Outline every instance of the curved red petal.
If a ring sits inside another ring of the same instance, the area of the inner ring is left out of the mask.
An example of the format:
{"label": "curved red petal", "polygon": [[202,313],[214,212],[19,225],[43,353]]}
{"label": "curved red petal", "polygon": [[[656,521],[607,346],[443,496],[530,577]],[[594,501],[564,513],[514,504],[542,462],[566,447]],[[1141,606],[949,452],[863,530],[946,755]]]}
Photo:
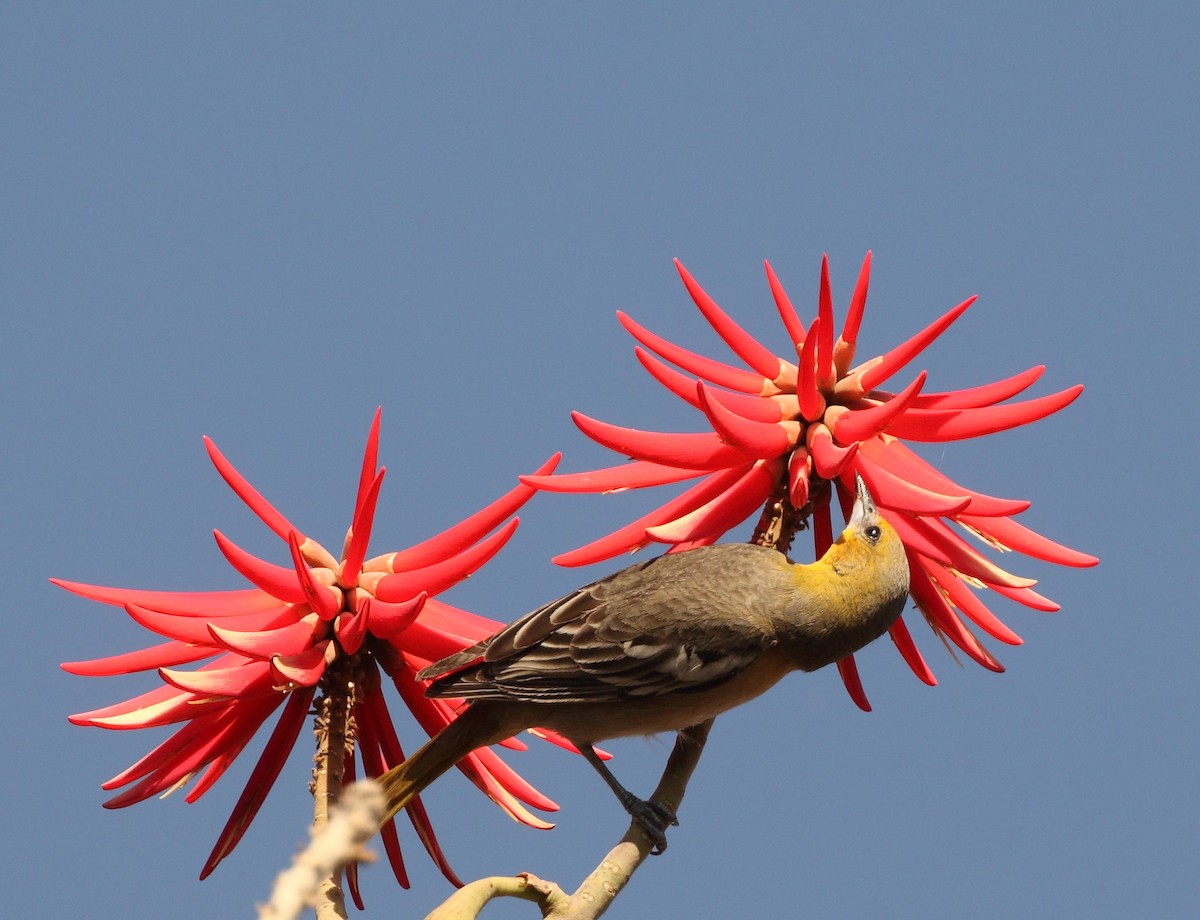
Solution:
{"label": "curved red petal", "polygon": [[935,686],[937,682],[936,678],[916,646],[902,618],[898,618],[889,629],[889,634],[902,657],[916,676],[924,683],[930,686]]}
{"label": "curved red petal", "polygon": [[853,355],[853,347],[856,343],[865,309],[868,292],[872,257],[872,252],[868,250],[861,266],[849,307],[840,339],[852,348],[849,354]]}
{"label": "curved red petal", "polygon": [[646,534],[647,528],[665,523],[694,510],[728,489],[748,471],[755,461],[750,462],[711,474],[676,498],[627,525],[586,545],[554,557],[552,561],[557,565],[570,567],[590,564],[645,546],[650,542]]}
{"label": "curved red petal", "polygon": [[[833,362],[834,325],[831,286],[827,254],[823,254],[822,258],[818,301],[819,335],[816,372],[818,383],[822,388],[832,385],[834,381]],[[810,328],[810,335],[817,336],[816,328]]]}
{"label": "curved red petal", "polygon": [[[209,628],[209,622],[195,617],[180,617],[161,613],[133,604],[125,604],[125,611],[135,622],[149,630],[165,637],[188,643],[207,647],[209,656],[217,652]],[[220,622],[228,628],[258,631],[271,630],[294,621],[296,617],[291,608],[285,606],[279,613],[253,614],[243,617],[223,617]]]}
{"label": "curved red petal", "polygon": [[832,434],[823,423],[819,422],[808,426],[806,433],[806,445],[818,475],[826,479],[836,479],[856,455],[859,445],[854,442],[845,447],[840,447],[834,443]]}
{"label": "curved red petal", "polygon": [[304,598],[309,607],[324,620],[332,620],[341,609],[341,594],[337,589],[319,583],[314,579],[313,574],[301,552],[299,537],[294,531],[287,536],[293,563],[295,580],[302,590]]}
{"label": "curved red petal", "polygon": [[725,313],[694,279],[679,260],[675,258],[674,263],[693,301],[711,326],[737,356],[743,360],[749,367],[768,380],[774,381],[779,375],[781,368],[779,358],[750,335]]}
{"label": "curved red petal", "polygon": [[572,412],[572,419],[585,435],[603,446],[636,459],[691,469],[715,470],[756,459],[723,442],[715,432],[687,433],[650,432],[620,427],[592,419],[578,412]]}
{"label": "curved red petal", "polygon": [[925,569],[910,557],[910,594],[934,629],[949,639],[965,653],[982,666],[998,673],[1004,670],[1003,666],[985,649],[960,620],[930,578]]}
{"label": "curved red petal", "polygon": [[214,617],[236,616],[282,609],[278,599],[256,588],[227,591],[199,592],[172,592],[117,588],[85,584],[50,578],[51,583],[79,596],[102,603],[118,606],[133,603],[161,613],[179,616]]}
{"label": "curved red petal", "polygon": [[871,706],[863,688],[854,657],[851,655],[837,661],[837,668],[847,691],[854,702],[863,712],[871,712]]}
{"label": "curved red petal", "polygon": [[919,393],[926,380],[926,372],[922,371],[906,388],[886,400],[869,408],[845,410],[831,419],[832,409],[827,415],[826,420],[835,438],[842,444],[865,440],[879,434],[891,425],[894,420],[905,412]]}
{"label": "curved red petal", "polygon": [[354,519],[358,518],[374,482],[377,478],[378,458],[378,446],[382,407],[377,407],[373,416],[365,448],[356,497]]}
{"label": "curved red petal", "polygon": [[1039,365],[1011,377],[992,383],[971,388],[939,393],[923,393],[914,400],[913,407],[924,409],[966,409],[993,405],[1021,393],[1040,378],[1045,369],[1045,365]]}
{"label": "curved red petal", "polygon": [[1007,598],[1030,608],[1044,612],[1052,613],[1061,610],[1061,605],[1029,588],[1012,589],[1002,586],[991,586],[993,591]]}
{"label": "curved red petal", "polygon": [[[920,559],[918,563],[933,580],[951,604],[978,626],[991,636],[1009,645],[1020,645],[1023,641],[1020,636],[999,620],[966,583],[952,572],[928,559]],[[998,593],[1009,590],[996,586],[990,587]]]}
{"label": "curved red petal", "polygon": [[342,563],[337,567],[338,583],[347,588],[356,585],[365,557],[371,534],[378,497],[386,469],[381,469],[369,484],[365,494],[360,496],[356,506],[355,515],[344,542]]}
{"label": "curved red petal", "polygon": [[794,509],[803,509],[808,502],[810,491],[810,478],[812,474],[812,462],[806,446],[798,445],[791,453],[788,458],[788,479],[789,499]]}
{"label": "curved red petal", "polygon": [[200,874],[202,880],[234,849],[260,808],[288,756],[306,720],[313,693],[312,688],[290,694],[283,712],[226,824]]}
{"label": "curved red petal", "polygon": [[[390,555],[391,571],[416,569],[447,560],[477,542],[523,506],[538,491],[534,486],[521,483],[471,516],[435,535],[413,546]],[[561,458],[561,453],[555,453],[537,469],[531,478],[547,477],[554,472]]]}
{"label": "curved red petal", "polygon": [[[877,504],[882,507],[894,509],[921,516],[944,516],[958,513],[970,504],[971,499],[964,495],[956,496],[943,494],[923,488],[893,474],[884,467],[875,463],[861,447],[852,465],[854,471],[861,474]],[[847,487],[854,486],[851,481]],[[849,469],[842,476],[848,475]]]}
{"label": "curved red petal", "polygon": [[881,360],[866,369],[862,374],[861,383],[864,391],[873,390],[901,369],[943,332],[953,322],[974,303],[977,297],[972,296],[950,310],[923,330],[882,356]]}
{"label": "curved red petal", "polygon": [[536,488],[546,491],[576,493],[611,493],[666,484],[706,475],[709,471],[703,470],[694,470],[642,461],[631,461],[620,465],[591,471],[547,476],[521,476],[521,481]]}
{"label": "curved red petal", "polygon": [[927,490],[948,495],[966,495],[972,500],[965,510],[975,515],[995,516],[1016,514],[1027,509],[1031,505],[1028,501],[997,498],[963,488],[926,462],[901,442],[887,435],[861,442],[859,449],[875,463],[897,477]]}
{"label": "curved red petal", "polygon": [[276,655],[292,655],[310,647],[323,636],[326,628],[317,614],[310,612],[295,622],[264,630],[244,631],[228,628],[212,623],[205,624],[212,641],[226,649],[239,655],[265,661]]}
{"label": "curved red petal", "polygon": [[650,332],[621,311],[617,311],[618,321],[635,339],[657,355],[688,372],[720,386],[755,395],[773,395],[779,391],[769,379],[760,374],[727,365],[697,354],[674,344]]}
{"label": "curved red petal", "polygon": [[307,597],[297,578],[295,570],[275,565],[260,559],[243,550],[218,531],[214,530],[214,536],[220,550],[232,567],[262,590],[276,598],[289,603],[302,604],[307,603]]}
{"label": "curved red petal", "polygon": [[715,397],[713,392],[699,381],[695,386],[701,409],[721,439],[744,454],[764,459],[780,456],[795,445],[801,434],[800,424],[794,421],[767,423],[751,420],[736,413]]}
{"label": "curved red petal", "polygon": [[798,351],[805,339],[805,328],[774,271],[768,261],[763,261],[771,293],[778,312],[789,337]]}
{"label": "curved red petal", "polygon": [[897,437],[913,441],[943,441],[979,437],[1031,423],[1056,412],[1073,402],[1084,389],[1081,384],[1053,394],[1017,403],[966,409],[910,409],[889,426],[889,433]]}
{"label": "curved red petal", "polygon": [[428,600],[428,592],[422,591],[412,598],[399,603],[391,603],[375,598],[364,598],[360,616],[370,633],[388,641],[392,641],[412,624],[424,608]]}
{"label": "curved red petal", "polygon": [[1099,561],[1097,557],[1071,549],[1055,542],[1006,517],[982,517],[961,513],[956,519],[993,545],[1016,551],[1028,556],[1052,563],[1076,567],[1088,567],[1096,565]]}
{"label": "curved red petal", "polygon": [[88,677],[113,676],[147,670],[155,670],[160,667],[190,663],[212,656],[214,652],[211,647],[198,647],[186,642],[173,640],[151,647],[96,659],[61,663],[60,668],[68,673]]}
{"label": "curved red petal", "polygon": [[647,528],[645,533],[654,540],[664,543],[682,543],[710,537],[719,537],[754,513],[773,491],[783,467],[782,459],[756,464],[739,480],[703,506],[668,523]]}
{"label": "curved red petal", "polygon": [[938,518],[915,517],[898,511],[890,511],[884,516],[895,528],[906,546],[966,576],[991,585],[1002,585],[1013,588],[1032,587],[1036,580],[1016,576],[1000,568],[978,553]]}
{"label": "curved red petal", "polygon": [[[635,355],[649,373],[668,390],[695,408],[702,409],[702,404],[697,392],[698,381],[673,369],[639,346],[635,346]],[[710,395],[732,411],[746,418],[761,422],[772,423],[781,421],[784,417],[780,404],[771,399],[727,390],[709,389]]]}
{"label": "curved red petal", "polygon": [[818,317],[811,326],[800,350],[797,386],[797,392],[801,415],[806,421],[813,422],[820,418],[825,412],[826,402],[818,387],[817,346],[821,331],[821,321]]}
{"label": "curved red petal", "polygon": [[513,518],[496,532],[453,557],[424,567],[386,575],[379,581],[375,594],[382,601],[397,603],[411,599],[423,591],[430,595],[439,593],[468,577],[489,561],[511,537],[519,525],[519,519]]}
{"label": "curved red petal", "polygon": [[277,692],[268,663],[252,660],[233,667],[182,671],[170,668],[161,668],[158,672],[165,682],[179,689],[204,698],[244,698],[267,695]]}
{"label": "curved red petal", "polygon": [[314,687],[324,674],[328,665],[336,653],[331,640],[324,640],[310,648],[291,655],[276,655],[268,662],[276,686],[282,686],[290,690],[296,687]]}
{"label": "curved red petal", "polygon": [[289,531],[300,532],[252,486],[248,482],[229,462],[219,450],[211,439],[206,436],[203,439],[209,458],[223,479],[245,504],[275,533],[282,539],[286,540]]}

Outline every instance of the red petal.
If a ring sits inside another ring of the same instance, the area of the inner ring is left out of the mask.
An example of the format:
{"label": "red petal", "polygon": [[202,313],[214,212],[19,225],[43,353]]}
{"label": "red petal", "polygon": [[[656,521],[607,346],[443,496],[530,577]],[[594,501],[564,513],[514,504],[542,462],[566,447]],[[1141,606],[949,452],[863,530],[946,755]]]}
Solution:
{"label": "red petal", "polygon": [[871,706],[864,690],[853,655],[837,661],[837,669],[852,700],[863,712],[871,712]]}
{"label": "red petal", "polygon": [[764,260],[764,265],[773,299],[782,321],[791,340],[797,346],[797,352],[805,339],[805,330],[802,322],[796,313],[786,293],[769,263]]}
{"label": "red petal", "polygon": [[291,655],[310,647],[323,636],[326,628],[316,613],[309,613],[293,623],[266,630],[241,631],[205,623],[212,640],[230,651],[242,656],[266,661],[275,655]]}
{"label": "red petal", "polygon": [[902,415],[919,393],[926,379],[926,372],[922,371],[912,382],[899,393],[876,405],[869,408],[846,410],[832,418],[833,410],[827,415],[826,420],[835,438],[842,444],[847,444],[868,439],[877,435],[892,424],[893,420]]}
{"label": "red petal", "polygon": [[971,501],[966,510],[976,515],[1009,515],[1019,513],[1029,507],[1029,501],[996,498],[963,488],[919,457],[905,445],[891,437],[886,435],[861,442],[860,449],[872,461],[896,477],[933,492],[948,495],[965,495],[971,497]]}
{"label": "red petal", "polygon": [[1052,613],[1061,609],[1062,606],[1029,588],[1012,589],[1001,586],[991,586],[991,589],[1002,596],[1036,610]]}
{"label": "red petal", "polygon": [[[416,569],[449,559],[477,542],[520,508],[537,492],[536,488],[522,483],[474,514],[440,533],[413,546],[393,554],[390,558],[391,571]],[[553,472],[561,458],[561,453],[555,453],[535,471],[534,477],[547,476]]]}
{"label": "red petal", "polygon": [[807,448],[799,444],[789,455],[788,465],[789,499],[794,509],[802,509],[808,502],[810,490],[810,477],[812,473],[812,463]]}
{"label": "red petal", "polygon": [[[820,322],[816,372],[819,385],[823,387],[832,386],[834,379],[832,357],[833,359],[834,326],[831,288],[827,254],[822,255],[819,291],[818,316]],[[810,328],[810,335],[816,335],[816,328]]]}
{"label": "red petal", "polygon": [[160,669],[159,673],[164,681],[181,690],[207,698],[240,698],[265,695],[276,692],[269,666],[265,662],[248,661],[243,664],[233,667],[191,671],[183,671],[167,668]]}
{"label": "red petal", "polygon": [[864,258],[848,310],[841,338],[847,345],[854,346],[857,342],[857,338],[865,308],[869,284],[872,256],[872,252],[868,251]]}
{"label": "red petal", "polygon": [[218,531],[214,530],[214,536],[220,550],[232,567],[262,590],[276,598],[290,603],[305,604],[307,600],[304,590],[299,583],[294,569],[274,565],[258,558],[243,550]]}
{"label": "red petal", "polygon": [[275,680],[275,686],[283,686],[290,690],[296,687],[313,687],[319,681],[336,652],[332,648],[332,640],[325,640],[310,648],[289,656],[276,656],[270,660],[270,668]]}
{"label": "red petal", "polygon": [[356,497],[354,519],[358,518],[368,498],[369,493],[377,477],[379,434],[382,408],[377,406],[368,434]]}
{"label": "red petal", "polygon": [[694,470],[642,461],[632,461],[620,465],[592,471],[548,476],[521,476],[521,481],[542,490],[554,492],[589,493],[595,492],[610,493],[671,483],[706,475],[707,470]]}
{"label": "red petal", "polygon": [[1063,546],[1041,535],[1006,517],[1001,518],[991,517],[982,518],[964,513],[957,518],[962,524],[977,532],[989,542],[1047,562],[1077,567],[1088,567],[1098,564],[1098,558]]}
{"label": "red petal", "polygon": [[298,535],[293,531],[287,537],[293,562],[295,579],[301,588],[305,600],[310,608],[326,621],[332,620],[341,609],[341,593],[336,589],[317,582],[301,553]]}
{"label": "red petal", "polygon": [[[1022,645],[1022,638],[995,616],[964,581],[943,567],[929,560],[923,559],[918,562],[938,586],[951,604],[992,637],[1011,645]],[[992,590],[999,592],[1003,590],[998,586],[992,586]]]}
{"label": "red petal", "polygon": [[283,712],[226,824],[200,874],[202,880],[234,849],[258,811],[277,777],[307,718],[308,710],[314,691],[310,688],[290,694]]}
{"label": "red petal", "polygon": [[873,462],[861,447],[853,464],[853,470],[861,474],[878,505],[920,516],[942,516],[951,515],[961,511],[969,505],[971,500],[968,496],[950,496],[922,488],[894,475],[885,468]]}
{"label": "red petal", "polygon": [[668,523],[647,528],[646,534],[654,540],[665,543],[681,543],[709,537],[718,537],[750,516],[772,492],[782,471],[783,463],[778,459],[768,463],[758,462],[737,482],[703,506]]}
{"label": "red petal", "polygon": [[921,681],[930,686],[935,686],[938,682],[917,648],[902,618],[898,618],[889,629],[889,633],[896,647],[913,672]]}
{"label": "red petal", "polygon": [[1045,365],[1039,365],[1011,377],[992,383],[972,388],[940,393],[923,393],[913,403],[913,408],[932,409],[955,409],[974,408],[992,405],[1012,397],[1022,392],[1039,379],[1045,369]]}
{"label": "red petal", "polygon": [[[195,617],[181,617],[161,613],[133,604],[126,604],[125,609],[128,615],[140,625],[165,637],[208,648],[207,656],[216,652],[209,629],[209,622]],[[280,612],[267,614],[252,614],[248,616],[222,618],[222,624],[232,629],[246,629],[255,631],[272,630],[283,624],[294,622],[297,616],[291,607],[284,607]]]}
{"label": "red petal", "polygon": [[[772,399],[719,389],[710,389],[710,395],[730,410],[746,418],[761,422],[774,423],[782,420],[784,415],[779,404]],[[640,347],[635,347],[635,355],[649,373],[668,390],[697,409],[702,409],[702,404],[697,392],[697,381],[671,368]]]}
{"label": "red petal", "polygon": [[715,432],[689,433],[673,433],[649,432],[620,427],[592,419],[578,412],[572,412],[572,418],[585,435],[605,447],[634,458],[662,464],[691,469],[715,470],[756,459],[722,441]]}
{"label": "red petal", "polygon": [[334,621],[335,633],[339,646],[346,655],[355,655],[362,646],[368,631],[370,598],[364,596],[359,603],[357,609],[353,611],[343,611]]}
{"label": "red petal", "polygon": [[552,561],[560,566],[576,566],[590,564],[645,546],[649,541],[646,535],[647,528],[665,523],[694,510],[728,489],[744,475],[752,465],[754,461],[711,474],[676,498],[629,524],[608,535],[576,549],[556,556]]}
{"label": "red petal", "polygon": [[799,423],[792,421],[769,424],[751,420],[727,408],[701,381],[695,385],[702,410],[721,439],[743,453],[764,459],[780,456],[795,445],[800,436],[801,428]]}
{"label": "red petal", "polygon": [[911,409],[889,426],[889,433],[899,438],[915,441],[943,441],[977,437],[1032,423],[1058,411],[1073,401],[1083,390],[1082,384],[1057,393],[1017,403],[968,409],[933,409],[925,410]]}
{"label": "red petal", "polygon": [[817,345],[821,332],[821,321],[819,317],[811,325],[800,351],[797,387],[797,393],[802,417],[809,422],[817,421],[824,413],[826,406],[825,398],[818,389]]}
{"label": "red petal", "polygon": [[429,595],[423,590],[412,599],[399,603],[391,603],[375,598],[365,597],[361,609],[360,618],[364,621],[370,633],[386,640],[391,641],[411,625],[424,608]]}
{"label": "red petal", "polygon": [[905,342],[885,354],[880,361],[864,371],[861,381],[864,392],[873,390],[901,369],[943,332],[955,320],[978,299],[972,296],[955,307]]}
{"label": "red petal", "polygon": [[343,561],[338,568],[338,581],[344,588],[356,585],[365,557],[370,538],[379,493],[386,470],[381,468],[369,485],[365,495],[360,496],[353,521],[344,543],[343,554]]}
{"label": "red petal", "polygon": [[982,666],[996,672],[1003,672],[1004,668],[978,641],[961,622],[929,577],[924,568],[910,554],[910,594],[934,629],[947,637],[964,652]]}
{"label": "red petal", "polygon": [[159,668],[165,666],[184,664],[210,657],[214,654],[212,647],[199,647],[180,641],[170,641],[152,647],[92,660],[61,663],[60,667],[68,673],[88,677],[112,676]]}
{"label": "red petal", "polygon": [[118,606],[132,603],[166,614],[181,616],[214,617],[238,616],[282,609],[279,600],[255,588],[230,591],[198,592],[171,592],[116,588],[84,584],[51,578],[51,583],[80,596],[103,603]]}
{"label": "red petal", "polygon": [[223,479],[252,511],[274,532],[285,541],[289,531],[300,532],[253,487],[236,470],[221,453],[210,438],[205,436],[203,440],[210,459]]}
{"label": "red petal", "polygon": [[1016,576],[1000,568],[979,554],[939,519],[915,517],[896,511],[886,513],[886,518],[895,527],[906,546],[964,575],[992,585],[1002,585],[1013,588],[1031,587],[1037,581]]}
{"label": "red petal", "polygon": [[693,301],[709,323],[730,348],[736,354],[752,369],[768,380],[774,381],[779,375],[781,367],[779,358],[750,335],[728,316],[697,283],[677,258],[674,263]]}
{"label": "red petal", "polygon": [[622,312],[618,310],[617,317],[622,326],[638,341],[654,353],[690,373],[723,387],[756,395],[773,395],[779,391],[769,379],[761,375],[725,364],[697,354],[674,344],[648,331]]}
{"label": "red petal", "polygon": [[819,476],[826,479],[834,479],[840,475],[854,457],[859,446],[856,442],[844,447],[835,446],[830,430],[822,423],[818,422],[809,426],[806,433],[806,445],[812,457],[814,466]]}
{"label": "red petal", "polygon": [[438,594],[468,577],[489,561],[499,551],[515,532],[519,523],[518,518],[513,518],[492,535],[449,559],[427,566],[383,576],[376,589],[376,595],[380,600],[396,603],[411,599],[423,591],[429,594]]}

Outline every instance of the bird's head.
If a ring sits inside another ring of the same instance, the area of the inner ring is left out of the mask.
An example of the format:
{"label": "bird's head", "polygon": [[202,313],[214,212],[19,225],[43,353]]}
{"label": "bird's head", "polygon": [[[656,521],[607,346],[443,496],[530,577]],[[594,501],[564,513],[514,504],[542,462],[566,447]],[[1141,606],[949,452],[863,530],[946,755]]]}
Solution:
{"label": "bird's head", "polygon": [[862,477],[856,474],[856,497],[850,518],[844,531],[830,549],[827,558],[839,574],[867,574],[882,592],[899,597],[907,595],[909,586],[909,569],[903,543],[894,529],[882,516]]}

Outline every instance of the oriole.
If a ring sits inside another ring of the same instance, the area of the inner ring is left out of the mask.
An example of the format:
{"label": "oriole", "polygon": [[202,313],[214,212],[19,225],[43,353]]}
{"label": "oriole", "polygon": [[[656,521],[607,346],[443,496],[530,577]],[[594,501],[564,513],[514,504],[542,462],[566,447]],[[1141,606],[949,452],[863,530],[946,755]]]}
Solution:
{"label": "oriole", "polygon": [[677,823],[669,806],[636,798],[620,785],[595,754],[592,745],[608,738],[684,730],[756,697],[793,670],[812,671],[843,658],[883,634],[900,615],[908,593],[909,571],[901,539],[880,514],[861,477],[849,525],[825,554],[813,564],[793,564],[779,551],[752,544],[721,544],[664,555],[633,565],[537,609],[482,642],[425,668],[418,677],[436,679],[426,694],[469,701],[462,714],[408,759],[379,778],[387,794],[389,818],[471,750],[501,741],[529,727],[550,727],[572,741],[662,850],[667,824]]}

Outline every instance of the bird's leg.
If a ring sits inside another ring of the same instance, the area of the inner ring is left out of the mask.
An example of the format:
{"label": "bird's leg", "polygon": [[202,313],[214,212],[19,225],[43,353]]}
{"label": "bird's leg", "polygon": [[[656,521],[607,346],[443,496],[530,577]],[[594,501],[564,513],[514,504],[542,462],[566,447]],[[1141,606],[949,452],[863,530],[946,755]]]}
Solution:
{"label": "bird's leg", "polygon": [[653,855],[659,855],[667,849],[666,831],[669,826],[677,826],[679,822],[674,809],[664,803],[654,800],[644,800],[636,796],[623,787],[599,757],[590,744],[577,744],[576,746],[582,755],[599,774],[614,793],[627,813],[636,821],[654,842]]}

